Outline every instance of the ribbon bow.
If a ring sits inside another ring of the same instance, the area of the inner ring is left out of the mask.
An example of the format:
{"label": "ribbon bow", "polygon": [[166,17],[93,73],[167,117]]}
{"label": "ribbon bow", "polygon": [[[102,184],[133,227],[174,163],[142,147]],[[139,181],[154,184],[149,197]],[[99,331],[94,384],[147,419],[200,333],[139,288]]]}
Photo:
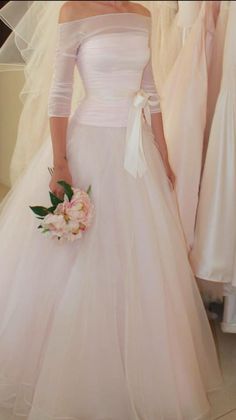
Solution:
{"label": "ribbon bow", "polygon": [[142,111],[144,111],[145,118],[148,124],[151,125],[151,114],[149,105],[152,101],[149,101],[150,94],[141,89],[137,92],[135,96],[129,112],[126,135],[126,144],[124,164],[124,168],[132,175],[133,175],[136,179],[137,175],[141,177],[147,170],[147,165],[143,149],[142,130]]}

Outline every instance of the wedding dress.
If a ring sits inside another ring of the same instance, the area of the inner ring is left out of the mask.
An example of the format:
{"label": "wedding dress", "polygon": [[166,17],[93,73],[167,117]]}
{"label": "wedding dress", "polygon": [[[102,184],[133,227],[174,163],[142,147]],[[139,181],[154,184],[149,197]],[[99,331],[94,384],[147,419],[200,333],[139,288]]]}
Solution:
{"label": "wedding dress", "polygon": [[214,7],[216,4],[216,9],[220,8],[216,12],[216,28],[214,36],[212,53],[209,71],[208,83],[207,112],[206,124],[204,136],[204,142],[202,168],[204,165],[205,159],[211,127],[213,117],[217,100],[219,94],[222,76],[223,59],[223,55],[225,42],[225,36],[228,18],[228,13],[230,1],[220,1],[220,5],[217,4],[217,2],[212,2]]}
{"label": "wedding dress", "polygon": [[236,3],[232,0],[229,6],[223,62],[223,73],[220,92],[217,101],[213,118],[203,175],[200,196],[197,218],[195,239],[191,258],[195,273],[200,278],[225,284],[225,309],[222,327],[224,331],[236,332],[236,272],[235,268],[236,246],[236,228],[235,224],[236,204],[235,146],[236,134],[236,114],[235,110],[236,98],[236,90],[235,73],[236,57],[234,45],[235,35]]}
{"label": "wedding dress", "polygon": [[181,28],[182,32],[182,43],[184,44],[186,40],[186,39],[190,32],[192,27],[198,16],[202,3],[202,1],[191,1],[191,0],[187,2],[184,0],[179,0],[178,3],[178,8],[177,25]]}
{"label": "wedding dress", "polygon": [[[213,17],[213,7],[212,2],[202,2],[200,11],[190,30],[186,32],[184,44],[174,64],[164,85],[162,93],[162,108],[165,132],[171,164],[176,175],[176,190],[182,224],[189,250],[193,243],[196,212],[197,208],[202,158],[202,151],[205,125],[206,121],[207,92],[208,78],[208,67],[210,60],[212,45],[212,41],[215,28]],[[186,22],[186,18],[182,21]]]}
{"label": "wedding dress", "polygon": [[[203,171],[205,160],[209,139],[213,117],[218,96],[220,91],[220,87],[222,78],[223,58],[226,30],[228,18],[228,14],[230,1],[221,1],[219,6],[216,1],[212,4],[216,6],[216,28],[213,43],[213,48],[209,71],[208,80],[207,109],[206,125],[204,133],[204,138],[202,158],[202,171]],[[202,295],[207,304],[212,301],[223,301],[223,287],[222,283],[209,281],[202,279],[196,279]],[[219,13],[217,18],[217,12]],[[220,7],[220,10],[217,10]]]}
{"label": "wedding dress", "polygon": [[181,47],[181,34],[180,30],[176,24],[176,18],[178,7],[178,1],[151,1],[149,6],[152,16],[152,61],[155,80],[157,84],[159,93],[161,94],[164,83],[175,61]]}
{"label": "wedding dress", "polygon": [[142,109],[146,114],[160,112],[159,98],[155,88],[150,61],[149,39],[151,24],[151,18],[131,13],[112,13],[59,24],[54,73],[48,103],[48,115],[70,116],[74,66],[78,67],[87,94],[69,120],[67,139],[67,154],[74,185],[86,189],[91,184],[95,215],[92,226],[80,241],[61,244],[43,236],[37,229],[38,223],[28,206],[37,204],[49,205],[48,186],[50,179],[47,167],[52,165],[51,139],[47,138],[23,175],[15,184],[4,201],[0,219],[0,267],[0,416],[6,419],[6,412],[13,420],[17,415],[32,420],[192,420],[207,418],[210,409],[207,394],[222,383],[212,334],[197,286],[188,261],[186,245],[179,221],[175,195],[166,176],[162,160],[155,144],[151,128],[142,117]]}

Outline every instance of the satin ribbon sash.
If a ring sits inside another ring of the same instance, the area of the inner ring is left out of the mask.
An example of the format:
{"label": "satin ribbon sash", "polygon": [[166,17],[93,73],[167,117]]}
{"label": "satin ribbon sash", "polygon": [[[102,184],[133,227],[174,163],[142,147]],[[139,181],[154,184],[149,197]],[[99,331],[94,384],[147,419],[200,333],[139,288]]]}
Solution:
{"label": "satin ribbon sash", "polygon": [[141,89],[135,95],[129,113],[127,126],[126,139],[126,146],[124,162],[124,167],[132,176],[136,178],[137,176],[142,177],[147,169],[147,164],[144,153],[143,148],[142,128],[143,118],[143,112],[146,120],[149,126],[151,126],[151,116],[150,105],[156,105],[158,101],[151,101],[150,98],[151,95]]}

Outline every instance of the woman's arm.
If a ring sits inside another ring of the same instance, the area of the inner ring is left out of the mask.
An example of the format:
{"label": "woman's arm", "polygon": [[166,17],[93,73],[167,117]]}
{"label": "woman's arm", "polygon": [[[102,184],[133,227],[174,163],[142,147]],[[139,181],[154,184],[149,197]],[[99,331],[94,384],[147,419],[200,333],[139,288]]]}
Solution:
{"label": "woman's arm", "polygon": [[174,188],[175,180],[175,176],[172,170],[169,162],[167,146],[164,133],[160,101],[160,97],[157,91],[155,83],[153,74],[151,57],[143,72],[143,74],[141,86],[150,96],[151,123],[156,145],[159,151],[165,167],[167,176],[171,182]]}
{"label": "woman's arm", "polygon": [[[151,56],[144,70],[143,74],[141,86],[150,96],[150,102],[151,120],[153,135],[154,133],[155,143],[160,154],[165,167],[166,173],[174,188],[175,180],[175,176],[172,170],[169,162],[167,145],[165,138],[163,125],[160,101],[160,97],[157,91],[153,73]],[[151,50],[151,40],[149,40],[149,46]]]}
{"label": "woman's arm", "polygon": [[[49,186],[51,191],[59,197],[63,197],[63,189],[57,182],[64,179],[67,183],[72,184],[72,179],[69,168],[66,154],[67,148],[67,134],[68,120],[71,110],[71,103],[73,88],[73,78],[76,59],[76,55],[78,40],[76,36],[72,31],[71,27],[66,25],[58,26],[58,40],[55,57],[53,77],[48,100],[48,112],[53,153],[53,163],[54,171]],[[61,7],[59,19],[59,24],[64,23],[71,19],[71,5],[68,3]]]}
{"label": "woman's arm", "polygon": [[53,165],[54,169],[60,168],[64,167],[67,163],[66,150],[66,140],[68,121],[68,117],[50,117],[50,126],[51,138],[53,149]]}
{"label": "woman's arm", "polygon": [[72,177],[69,168],[66,153],[66,141],[67,135],[68,117],[50,117],[50,126],[51,138],[53,150],[53,172],[49,186],[51,191],[60,198],[63,198],[63,190],[61,186],[56,182],[63,180],[72,186]]}
{"label": "woman's arm", "polygon": [[166,142],[164,134],[163,124],[162,117],[162,113],[160,112],[158,113],[152,113],[151,119],[152,123],[152,128],[156,143],[158,149],[162,158],[166,171],[167,175],[173,186],[174,188],[175,182],[175,175],[171,167],[169,162],[168,151]]}

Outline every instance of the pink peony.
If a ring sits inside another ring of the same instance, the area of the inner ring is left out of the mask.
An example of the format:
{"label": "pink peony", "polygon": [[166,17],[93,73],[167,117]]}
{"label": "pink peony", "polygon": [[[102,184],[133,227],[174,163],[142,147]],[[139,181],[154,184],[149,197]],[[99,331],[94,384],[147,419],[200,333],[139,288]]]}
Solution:
{"label": "pink peony", "polygon": [[63,236],[63,232],[64,232],[66,228],[66,224],[67,224],[63,215],[52,214],[48,214],[44,219],[42,223],[43,230],[50,231],[50,232],[52,236],[56,236],[60,237]]}
{"label": "pink peony", "polygon": [[93,213],[93,207],[90,198],[87,193],[79,189],[74,189],[73,187],[74,194],[71,201],[66,200],[58,205],[55,211],[55,215],[56,214],[64,215],[66,221],[73,220],[79,221],[82,224],[87,227],[90,225],[92,219]]}
{"label": "pink peony", "polygon": [[[60,239],[61,242],[68,241],[73,241],[81,237],[91,224],[94,213],[94,207],[87,192],[72,187],[73,195],[70,201],[65,193],[64,197],[64,201],[56,206],[54,212],[46,215],[42,221],[40,228],[42,228],[42,232],[51,237]],[[35,210],[36,214],[40,214],[37,206],[31,210]]]}

